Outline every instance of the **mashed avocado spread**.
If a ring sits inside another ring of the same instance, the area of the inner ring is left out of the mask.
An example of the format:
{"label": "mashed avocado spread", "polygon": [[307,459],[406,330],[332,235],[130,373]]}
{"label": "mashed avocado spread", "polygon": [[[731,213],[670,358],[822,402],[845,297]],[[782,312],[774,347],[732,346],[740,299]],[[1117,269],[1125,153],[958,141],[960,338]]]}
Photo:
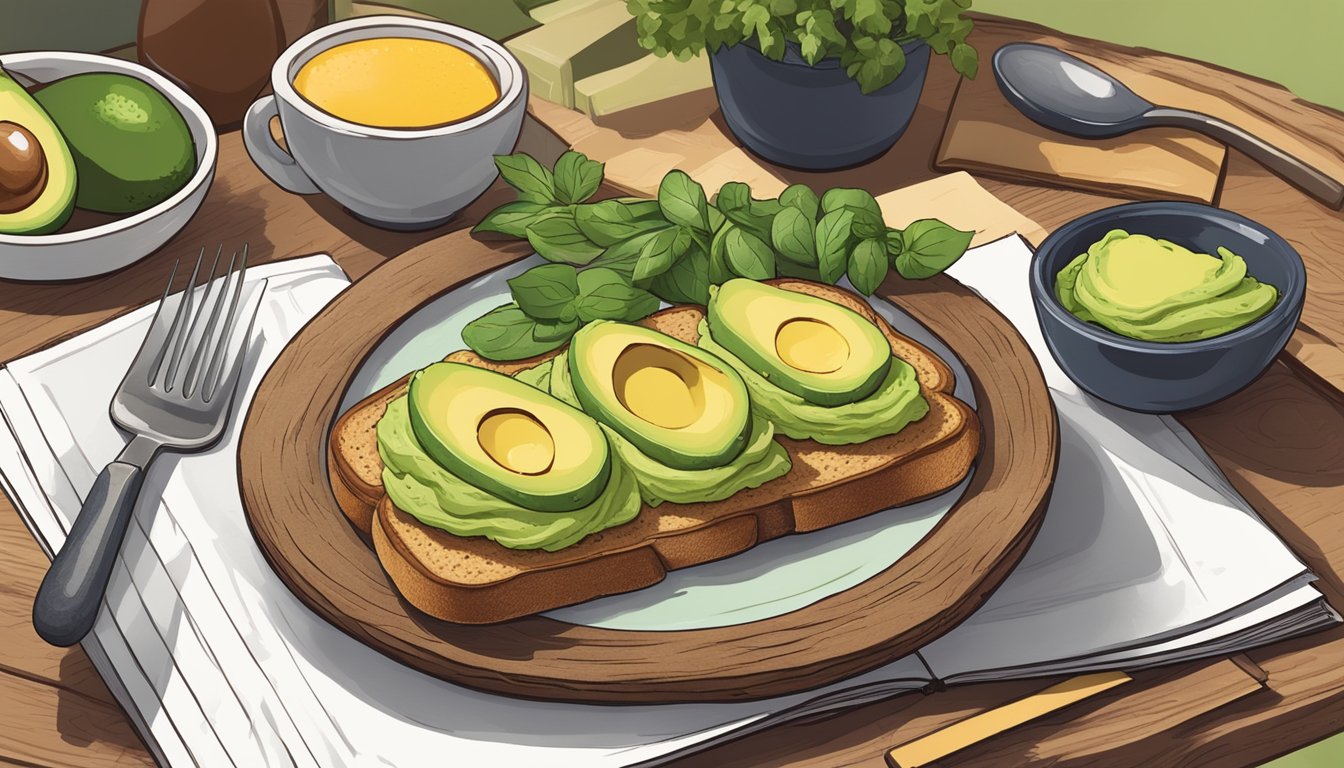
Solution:
{"label": "mashed avocado spread", "polygon": [[1114,229],[1063,268],[1057,276],[1056,294],[1063,307],[1081,319],[1134,339],[1159,342],[1186,342],[1218,336],[1245,326],[1267,313],[1277,301],[1278,289],[1248,276],[1245,260],[1220,246],[1217,256],[1195,252],[1171,242]]}
{"label": "mashed avocado spread", "polygon": [[887,374],[872,394],[858,401],[838,406],[818,406],[775,385],[716,342],[711,335],[708,322],[701,320],[699,346],[720,357],[738,370],[749,390],[753,408],[758,418],[767,417],[783,435],[800,439],[809,438],[823,444],[838,445],[861,443],[878,437],[897,433],[928,413],[929,405],[922,395],[914,367],[894,355]]}
{"label": "mashed avocado spread", "polygon": [[613,452],[607,486],[590,505],[570,512],[541,512],[521,507],[473,486],[444,469],[424,452],[412,431],[405,395],[391,402],[377,427],[378,450],[384,464],[383,481],[385,492],[397,506],[421,522],[459,536],[484,536],[508,548],[556,551],[579,541],[586,535],[625,523],[635,517],[641,508],[639,490],[632,472],[623,462],[619,452]]}
{"label": "mashed avocado spread", "polygon": [[[650,457],[606,424],[600,424],[616,456],[635,473],[644,502],[654,507],[665,501],[677,503],[709,502],[725,499],[744,489],[757,487],[788,472],[792,466],[785,449],[773,439],[774,427],[769,420],[754,414],[745,447],[733,460],[720,466],[702,469],[679,469],[667,466]],[[578,408],[578,399],[573,387],[569,367],[562,355],[551,362],[549,377],[536,376],[536,381],[548,381],[551,395]]]}

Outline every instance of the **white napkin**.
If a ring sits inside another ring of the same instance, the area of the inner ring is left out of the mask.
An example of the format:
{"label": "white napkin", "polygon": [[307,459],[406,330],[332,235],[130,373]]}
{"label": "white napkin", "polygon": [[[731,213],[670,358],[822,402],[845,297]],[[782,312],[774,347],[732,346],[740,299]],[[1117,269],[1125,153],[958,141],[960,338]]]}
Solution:
{"label": "white napkin", "polygon": [[[237,494],[236,461],[238,415],[219,444],[206,454],[164,455],[152,466],[101,615],[85,648],[162,762],[171,765],[417,766],[429,762],[462,765],[614,766],[651,760],[757,726],[818,697],[835,705],[918,686],[928,672],[914,656],[820,690],[758,702],[690,705],[598,706],[518,700],[467,690],[413,671],[375,652],[327,624],[299,602],[268,567],[249,532]],[[142,309],[0,369],[0,479],[48,553],[59,548],[99,468],[118,453],[126,439],[107,419],[108,404],[147,327],[153,307]],[[328,257],[318,256],[255,268],[251,279],[269,278],[237,407],[240,414],[275,356],[299,328],[349,283]],[[1043,356],[1030,306],[1024,302],[1027,248],[1014,237],[973,250],[955,273],[1001,308]],[[1086,413],[1088,429],[1109,423],[1042,359],[1049,383]],[[1142,417],[1125,431],[1165,435],[1164,453],[1181,445],[1156,417]],[[1292,555],[1281,545],[1258,564],[1279,571],[1301,570]],[[958,647],[956,631],[944,641],[950,658],[975,657],[977,647]],[[1187,448],[1177,461],[1208,474],[1207,458]],[[1212,504],[1231,490],[1209,479],[1200,495]],[[1035,545],[1027,558],[1048,569],[1053,556]],[[1163,510],[1161,484],[1133,484],[1158,495],[1145,502]],[[993,613],[1021,619],[1020,605],[999,605]],[[1069,512],[1055,507],[1046,522]],[[962,638],[978,633],[973,619]]]}

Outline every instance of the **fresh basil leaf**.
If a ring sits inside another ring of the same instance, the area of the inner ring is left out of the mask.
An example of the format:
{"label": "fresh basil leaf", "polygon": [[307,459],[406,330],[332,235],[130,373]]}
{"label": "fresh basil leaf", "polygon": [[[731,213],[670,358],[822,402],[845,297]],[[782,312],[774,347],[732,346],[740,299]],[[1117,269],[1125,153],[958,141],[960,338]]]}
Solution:
{"label": "fresh basil leaf", "polygon": [[597,267],[584,270],[579,274],[579,297],[576,303],[579,319],[585,322],[597,319],[608,319],[630,321],[642,318],[657,310],[659,302],[655,296],[647,291],[632,285],[624,275],[612,269]]}
{"label": "fresh basil leaf", "polygon": [[539,343],[556,342],[564,343],[570,339],[580,326],[579,320],[575,317],[568,320],[560,320],[550,321],[536,320],[532,334],[533,340]]}
{"label": "fresh basil leaf", "polygon": [[847,188],[834,188],[824,193],[821,199],[821,208],[823,212],[828,213],[838,210],[849,210],[854,213],[853,231],[856,236],[863,238],[880,237],[886,230],[879,205],[872,194],[863,189]]}
{"label": "fresh basil leaf", "polygon": [[681,170],[674,170],[667,173],[660,184],[657,197],[659,206],[665,218],[672,223],[707,233],[709,232],[708,203],[702,186]]}
{"label": "fresh basil leaf", "polygon": [[510,155],[495,155],[495,163],[503,179],[517,190],[519,201],[548,204],[559,202],[555,192],[554,176],[551,172],[526,153],[518,153]]}
{"label": "fresh basil leaf", "polygon": [[772,219],[783,207],[777,199],[769,199],[757,200],[753,199],[750,204],[750,210],[753,216],[759,219]]}
{"label": "fresh basil leaf", "polygon": [[656,277],[651,281],[650,288],[657,296],[672,304],[707,304],[709,297],[709,256],[699,245],[695,245],[666,272]]}
{"label": "fresh basil leaf", "polygon": [[517,238],[526,238],[526,228],[545,217],[563,209],[547,204],[519,200],[499,206],[486,215],[473,229],[473,233],[494,232]]}
{"label": "fresh basil leaf", "polygon": [[951,61],[956,71],[970,79],[974,79],[978,73],[979,61],[976,49],[965,43],[957,43],[951,48],[950,55]]}
{"label": "fresh basil leaf", "polygon": [[564,308],[575,300],[579,292],[579,285],[575,268],[566,264],[548,264],[535,267],[507,281],[514,299],[522,311],[534,319],[543,320],[552,320],[560,318]]}
{"label": "fresh basil leaf", "polygon": [[853,248],[849,256],[847,272],[850,281],[859,292],[866,296],[872,295],[887,275],[889,267],[884,240],[880,238],[872,238],[859,241]]}
{"label": "fresh basil leaf", "polygon": [[814,191],[806,185],[800,184],[794,184],[785,189],[779,196],[779,201],[782,206],[796,209],[815,222],[820,210],[820,204],[819,199]]}
{"label": "fresh basil leaf", "polygon": [[815,282],[821,282],[820,272],[816,266],[808,266],[800,265],[786,260],[782,259],[777,261],[776,267],[777,267],[778,276],[808,280]]}
{"label": "fresh basil leaf", "polygon": [[727,220],[720,210],[712,205],[708,208],[710,228],[711,232],[717,232]]}
{"label": "fresh basil leaf", "polygon": [[632,275],[633,279],[637,282],[648,280],[668,270],[690,247],[692,240],[686,227],[678,226],[658,231],[647,242],[642,249]]}
{"label": "fresh basil leaf", "polygon": [[838,209],[825,214],[817,223],[815,240],[820,278],[825,282],[832,284],[839,280],[846,270],[854,216],[853,212],[847,209]]}
{"label": "fresh basil leaf", "polygon": [[591,160],[584,154],[569,149],[556,162],[554,174],[554,186],[555,194],[561,202],[573,204],[583,202],[593,195],[600,186],[604,173],[604,164]]}
{"label": "fresh basil leaf", "polygon": [[814,219],[795,207],[785,207],[773,218],[771,230],[771,241],[775,248],[784,259],[805,266],[816,266],[817,260]]}
{"label": "fresh basil leaf", "polygon": [[593,268],[599,266],[612,269],[632,279],[634,271],[645,246],[660,232],[664,229],[676,228],[665,223],[660,229],[646,232],[616,243],[606,249],[600,257],[590,264]]}
{"label": "fresh basil leaf", "polygon": [[776,273],[775,256],[774,251],[760,238],[742,228],[735,228],[726,235],[724,246],[728,266],[736,275],[756,280],[766,280],[774,277]]}
{"label": "fresh basil leaf", "polygon": [[720,189],[715,198],[715,207],[725,214],[730,211],[744,210],[749,209],[751,201],[751,191],[749,185],[741,182],[726,182]]}
{"label": "fresh basil leaf", "polygon": [[720,284],[734,277],[728,265],[726,254],[726,244],[728,235],[739,227],[730,221],[722,225],[716,232],[711,244],[709,255],[708,277],[711,284]]}
{"label": "fresh basil leaf", "polygon": [[528,240],[533,249],[546,260],[581,266],[590,263],[603,252],[602,248],[589,240],[579,229],[572,208],[566,210],[564,214],[553,215],[529,226],[526,231]]}
{"label": "fresh basil leaf", "polygon": [[658,202],[651,200],[646,200],[630,203],[613,200],[606,200],[596,203],[577,205],[574,211],[575,220],[579,229],[590,241],[604,248],[610,247],[644,232],[668,225],[661,217]]}
{"label": "fresh basil leaf", "polygon": [[974,232],[958,230],[936,219],[922,219],[912,223],[904,229],[901,235],[904,247],[895,259],[896,270],[906,279],[924,279],[940,273],[948,268],[965,253],[973,237]]}
{"label": "fresh basil leaf", "polygon": [[462,331],[463,341],[475,352],[485,358],[498,361],[519,360],[546,353],[562,345],[565,339],[540,341],[533,337],[537,322],[529,317],[515,304],[508,304],[497,308],[467,324]]}
{"label": "fresh basil leaf", "polygon": [[900,230],[889,228],[885,234],[885,240],[887,252],[893,265],[897,256],[904,250],[904,241]]}

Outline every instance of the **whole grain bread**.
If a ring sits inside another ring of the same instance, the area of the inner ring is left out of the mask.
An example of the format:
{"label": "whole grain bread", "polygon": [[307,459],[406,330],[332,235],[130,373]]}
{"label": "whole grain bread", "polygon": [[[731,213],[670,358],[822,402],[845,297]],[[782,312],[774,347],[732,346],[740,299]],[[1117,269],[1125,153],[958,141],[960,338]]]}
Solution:
{"label": "whole grain bread", "polygon": [[[779,437],[794,465],[788,474],[719,502],[645,507],[632,522],[596,533],[558,552],[509,549],[482,537],[461,537],[425,525],[390,502],[383,493],[375,428],[388,403],[405,392],[405,378],[362,400],[336,422],[329,443],[328,470],[338,505],[355,526],[371,536],[380,561],[408,602],[430,615],[458,623],[492,623],[647,586],[661,580],[667,571],[730,556],[783,534],[816,530],[939,493],[963,479],[980,448],[980,430],[974,411],[952,395],[954,379],[950,368],[931,351],[892,329],[862,298],[839,288],[784,278],[771,284],[845,305],[876,323],[885,332],[894,353],[914,366],[930,412],[898,433],[856,445],[830,446]],[[695,343],[703,313],[698,307],[676,307],[657,313],[639,323],[686,342]],[[513,363],[489,362],[469,351],[455,352],[446,359],[511,374],[542,363],[560,352]]]}

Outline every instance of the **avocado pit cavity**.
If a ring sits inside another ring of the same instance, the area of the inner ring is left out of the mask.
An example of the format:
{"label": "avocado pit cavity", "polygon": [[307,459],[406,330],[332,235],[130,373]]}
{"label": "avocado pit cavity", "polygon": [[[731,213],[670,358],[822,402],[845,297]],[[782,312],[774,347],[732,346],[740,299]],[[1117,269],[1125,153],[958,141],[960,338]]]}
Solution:
{"label": "avocado pit cavity", "polygon": [[508,471],[523,475],[535,476],[543,474],[550,470],[555,460],[555,444],[551,433],[533,415],[517,409],[499,409],[487,413],[481,420],[477,428],[478,441],[485,453],[497,464]]}
{"label": "avocado pit cavity", "polygon": [[636,417],[660,427],[668,429],[684,429],[697,421],[706,409],[703,377],[696,363],[687,357],[667,348],[646,344],[631,344],[619,354],[612,371],[614,390],[619,402]]}
{"label": "avocado pit cavity", "polygon": [[840,369],[850,357],[850,347],[842,335],[831,326],[815,318],[796,318],[782,323],[776,332],[775,345],[778,356],[784,363],[797,370],[820,374],[832,373]]}
{"label": "avocado pit cavity", "polygon": [[46,185],[48,175],[45,153],[34,135],[24,127],[11,121],[0,121],[0,215],[22,211],[38,199]]}

